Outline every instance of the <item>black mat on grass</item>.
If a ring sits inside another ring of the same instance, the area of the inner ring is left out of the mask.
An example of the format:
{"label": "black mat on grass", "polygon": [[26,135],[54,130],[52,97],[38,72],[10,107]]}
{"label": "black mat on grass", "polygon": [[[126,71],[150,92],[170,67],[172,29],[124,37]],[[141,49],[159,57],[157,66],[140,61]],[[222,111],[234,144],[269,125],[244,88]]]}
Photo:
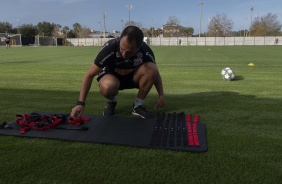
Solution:
{"label": "black mat on grass", "polygon": [[[176,151],[203,152],[208,150],[205,124],[200,122],[197,123],[197,130],[200,146],[188,146],[189,137],[185,120],[186,115],[183,113],[178,113],[159,113],[155,119],[144,119],[136,117],[127,117],[115,116],[107,117],[96,115],[82,115],[91,119],[78,126],[71,124],[60,124],[54,127],[44,131],[30,129],[24,134],[20,134],[20,125],[14,120],[8,123],[8,126],[0,129],[0,135],[4,135],[24,137],[45,138],[72,141],[91,142],[95,143],[119,145],[138,147],[156,149],[166,149]],[[49,112],[36,112],[36,113],[49,115]],[[87,127],[87,130],[81,129],[81,127]],[[74,128],[79,130],[69,130]]]}

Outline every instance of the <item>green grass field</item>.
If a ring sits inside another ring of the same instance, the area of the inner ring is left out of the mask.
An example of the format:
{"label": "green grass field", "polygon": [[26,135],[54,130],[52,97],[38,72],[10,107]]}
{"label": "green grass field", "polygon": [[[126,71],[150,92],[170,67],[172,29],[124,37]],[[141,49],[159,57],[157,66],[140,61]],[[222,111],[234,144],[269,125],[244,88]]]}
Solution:
{"label": "green grass field", "polygon": [[[158,112],[182,112],[200,115],[200,121],[206,124],[208,147],[207,153],[174,152],[166,150],[144,149],[120,146],[40,139],[23,138],[0,136],[0,183],[61,183],[170,183],[267,183],[274,184],[282,181],[282,62],[281,46],[238,46],[218,47],[152,47],[163,81],[166,98],[166,108],[157,111],[153,109],[157,96],[156,90],[152,89],[144,104],[154,115]],[[84,74],[101,47],[21,47],[8,50],[4,47],[0,47],[0,122],[13,120],[16,114],[20,114],[36,111],[63,112],[69,113],[77,100],[81,81]],[[106,101],[98,92],[97,82],[94,81],[86,103],[85,113],[101,115]],[[118,104],[116,113],[121,116],[131,116],[131,107],[136,97],[137,89],[121,91],[118,97]],[[227,66],[231,67],[235,72],[237,76],[234,81],[224,81],[221,77],[220,71]],[[255,64],[254,68],[248,66],[250,62]]]}

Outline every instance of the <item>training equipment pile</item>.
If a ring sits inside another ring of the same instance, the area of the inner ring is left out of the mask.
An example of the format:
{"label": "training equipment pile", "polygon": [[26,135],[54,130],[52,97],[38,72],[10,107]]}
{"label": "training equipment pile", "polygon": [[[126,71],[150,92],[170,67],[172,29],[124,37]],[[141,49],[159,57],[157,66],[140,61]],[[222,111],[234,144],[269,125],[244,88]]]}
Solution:
{"label": "training equipment pile", "polygon": [[158,113],[156,119],[145,119],[134,117],[127,117],[115,116],[107,117],[95,115],[85,115],[79,119],[75,120],[62,113],[57,113],[38,112],[20,115],[16,115],[16,119],[8,123],[0,125],[0,135],[7,135],[25,137],[29,137],[53,139],[73,141],[90,142],[105,144],[112,144],[137,147],[157,149],[166,149],[176,151],[203,152],[207,151],[207,144],[205,124],[199,122],[199,115],[194,115],[174,112],[172,113]]}

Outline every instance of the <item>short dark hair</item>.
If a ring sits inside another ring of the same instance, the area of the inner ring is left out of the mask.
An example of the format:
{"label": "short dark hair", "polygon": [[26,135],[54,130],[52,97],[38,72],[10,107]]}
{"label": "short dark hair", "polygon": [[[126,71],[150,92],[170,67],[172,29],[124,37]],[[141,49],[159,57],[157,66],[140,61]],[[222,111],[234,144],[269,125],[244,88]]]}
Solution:
{"label": "short dark hair", "polygon": [[127,40],[131,43],[135,41],[138,47],[143,43],[144,35],[141,29],[135,26],[129,26],[125,28],[122,32],[120,38],[125,37],[123,36],[127,36]]}

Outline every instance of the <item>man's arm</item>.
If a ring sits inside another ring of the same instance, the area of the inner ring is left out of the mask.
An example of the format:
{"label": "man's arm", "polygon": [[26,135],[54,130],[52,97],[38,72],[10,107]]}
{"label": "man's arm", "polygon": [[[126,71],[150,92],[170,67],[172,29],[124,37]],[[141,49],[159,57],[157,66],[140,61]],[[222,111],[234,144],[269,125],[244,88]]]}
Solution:
{"label": "man's arm", "polygon": [[161,108],[165,106],[165,100],[164,96],[163,85],[161,77],[159,71],[157,71],[157,75],[154,85],[158,93],[159,97],[159,98],[156,103],[155,108]]}
{"label": "man's arm", "polygon": [[[92,84],[93,78],[100,73],[102,69],[97,66],[96,64],[92,64],[91,66],[84,76],[82,82],[80,90],[79,101],[84,102],[86,101],[87,96]],[[84,110],[84,105],[76,105],[72,110],[70,116],[76,119],[79,118],[82,114]]]}
{"label": "man's arm", "polygon": [[79,101],[85,102],[87,95],[91,87],[92,83],[94,77],[100,73],[102,69],[97,66],[96,64],[92,64],[91,66],[84,76],[84,78],[83,78],[80,90]]}

